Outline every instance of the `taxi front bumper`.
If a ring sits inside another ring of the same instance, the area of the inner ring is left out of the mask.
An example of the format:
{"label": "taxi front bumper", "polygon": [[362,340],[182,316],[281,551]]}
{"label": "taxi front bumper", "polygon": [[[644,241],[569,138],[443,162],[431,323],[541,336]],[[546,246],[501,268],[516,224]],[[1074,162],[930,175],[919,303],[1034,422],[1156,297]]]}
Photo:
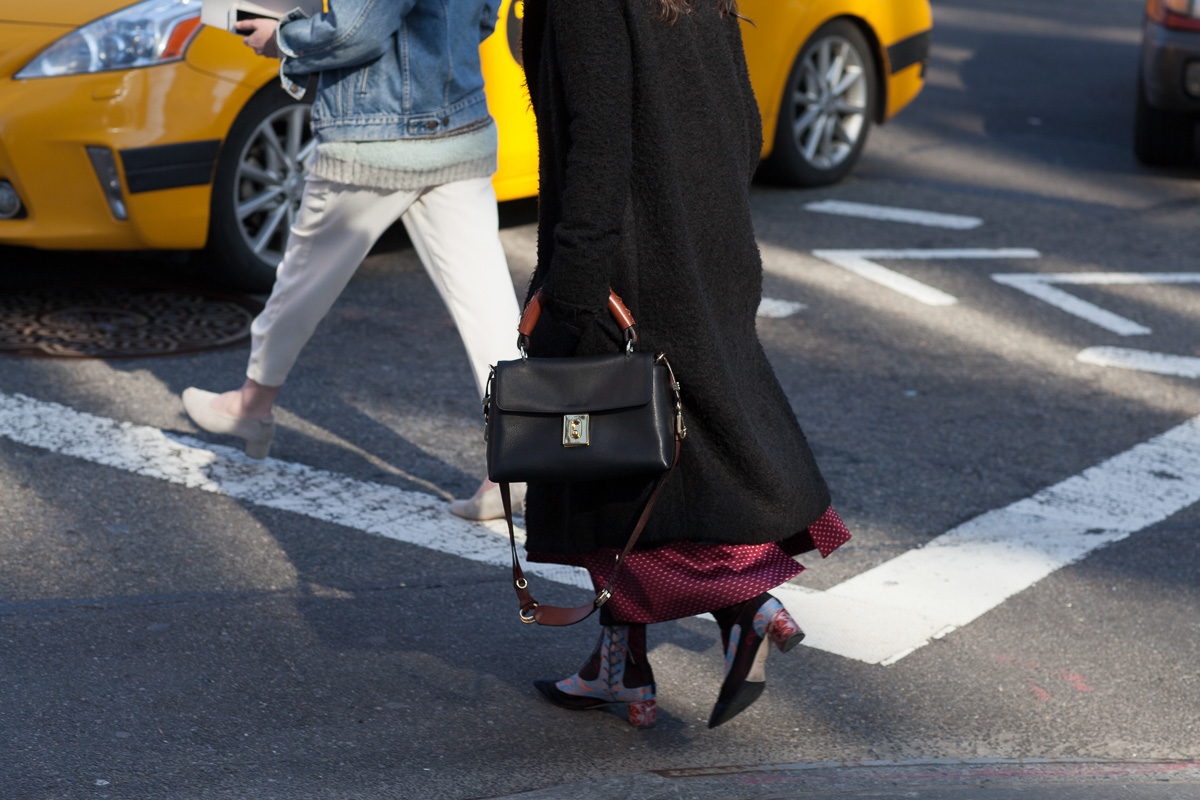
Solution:
{"label": "taxi front bumper", "polygon": [[6,182],[19,199],[20,211],[0,221],[0,244],[59,249],[190,249],[204,246],[207,235],[213,171],[223,138],[254,87],[194,68],[186,60],[126,71],[19,80],[8,77],[0,81],[0,182]]}

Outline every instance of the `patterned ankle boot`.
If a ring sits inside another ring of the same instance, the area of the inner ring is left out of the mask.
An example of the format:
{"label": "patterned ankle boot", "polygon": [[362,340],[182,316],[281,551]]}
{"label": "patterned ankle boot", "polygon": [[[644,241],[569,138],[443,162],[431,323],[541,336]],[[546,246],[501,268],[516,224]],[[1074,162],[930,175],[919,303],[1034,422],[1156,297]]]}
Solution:
{"label": "patterned ankle boot", "polygon": [[535,687],[555,705],[572,710],[592,710],[612,704],[628,704],[628,722],[637,727],[648,727],[656,722],[656,689],[652,671],[646,657],[645,624],[604,625],[596,649],[576,674],[559,681],[534,681]]}
{"label": "patterned ankle boot", "polygon": [[751,705],[762,693],[765,686],[764,664],[769,650],[760,646],[768,638],[782,652],[788,652],[803,639],[804,634],[780,602],[769,594],[765,593],[748,601],[714,612],[720,626],[726,658],[725,678],[707,726],[713,728],[728,721]]}

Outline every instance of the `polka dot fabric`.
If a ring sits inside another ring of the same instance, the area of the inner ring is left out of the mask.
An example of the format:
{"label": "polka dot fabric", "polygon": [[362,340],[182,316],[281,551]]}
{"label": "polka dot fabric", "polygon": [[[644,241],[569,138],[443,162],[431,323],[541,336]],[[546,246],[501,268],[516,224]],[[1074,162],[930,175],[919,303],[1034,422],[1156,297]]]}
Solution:
{"label": "polka dot fabric", "polygon": [[[614,594],[607,606],[615,621],[646,623],[666,621],[715,610],[752,598],[793,578],[805,569],[792,556],[816,548],[824,558],[852,537],[836,512],[831,508],[805,531],[782,542],[757,545],[703,545],[690,542],[676,542],[651,550],[634,551],[628,558],[618,577]],[[587,568],[597,591],[607,582],[619,551],[614,548],[604,548],[584,554],[568,555],[529,553],[529,560],[567,564]]]}
{"label": "polka dot fabric", "polygon": [[833,509],[829,508],[824,515],[808,527],[808,532],[820,554],[824,558],[850,539],[851,535],[839,516]]}

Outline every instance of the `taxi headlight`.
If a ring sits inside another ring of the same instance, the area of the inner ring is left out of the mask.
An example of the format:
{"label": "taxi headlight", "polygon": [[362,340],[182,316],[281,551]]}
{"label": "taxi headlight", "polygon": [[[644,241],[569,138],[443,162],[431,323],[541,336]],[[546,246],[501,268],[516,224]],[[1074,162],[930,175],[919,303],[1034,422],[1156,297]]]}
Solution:
{"label": "taxi headlight", "polygon": [[92,22],[66,35],[44,50],[14,76],[18,79],[25,79],[100,72],[150,66],[181,59],[200,25],[200,0],[145,0]]}

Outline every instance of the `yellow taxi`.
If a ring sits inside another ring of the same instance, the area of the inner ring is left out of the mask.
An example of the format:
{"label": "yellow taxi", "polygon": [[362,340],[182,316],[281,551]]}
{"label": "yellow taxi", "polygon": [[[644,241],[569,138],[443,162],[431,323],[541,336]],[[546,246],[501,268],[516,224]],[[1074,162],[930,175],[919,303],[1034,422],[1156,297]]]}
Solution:
{"label": "yellow taxi", "polygon": [[[200,25],[200,0],[48,0],[0,0],[0,244],[52,249],[208,249],[213,281],[234,288],[262,290],[270,285],[301,195],[306,161],[313,148],[306,105],[279,90],[276,62],[254,56],[234,34]],[[931,15],[928,0],[741,0],[747,57],[764,124],[764,170],[781,182],[804,186],[831,184],[845,175],[859,156],[871,125],[889,120],[921,91],[930,41]],[[518,57],[522,0],[504,0],[495,34],[481,45],[489,102],[500,131],[499,169],[494,183],[501,201],[537,194],[537,142]]]}

